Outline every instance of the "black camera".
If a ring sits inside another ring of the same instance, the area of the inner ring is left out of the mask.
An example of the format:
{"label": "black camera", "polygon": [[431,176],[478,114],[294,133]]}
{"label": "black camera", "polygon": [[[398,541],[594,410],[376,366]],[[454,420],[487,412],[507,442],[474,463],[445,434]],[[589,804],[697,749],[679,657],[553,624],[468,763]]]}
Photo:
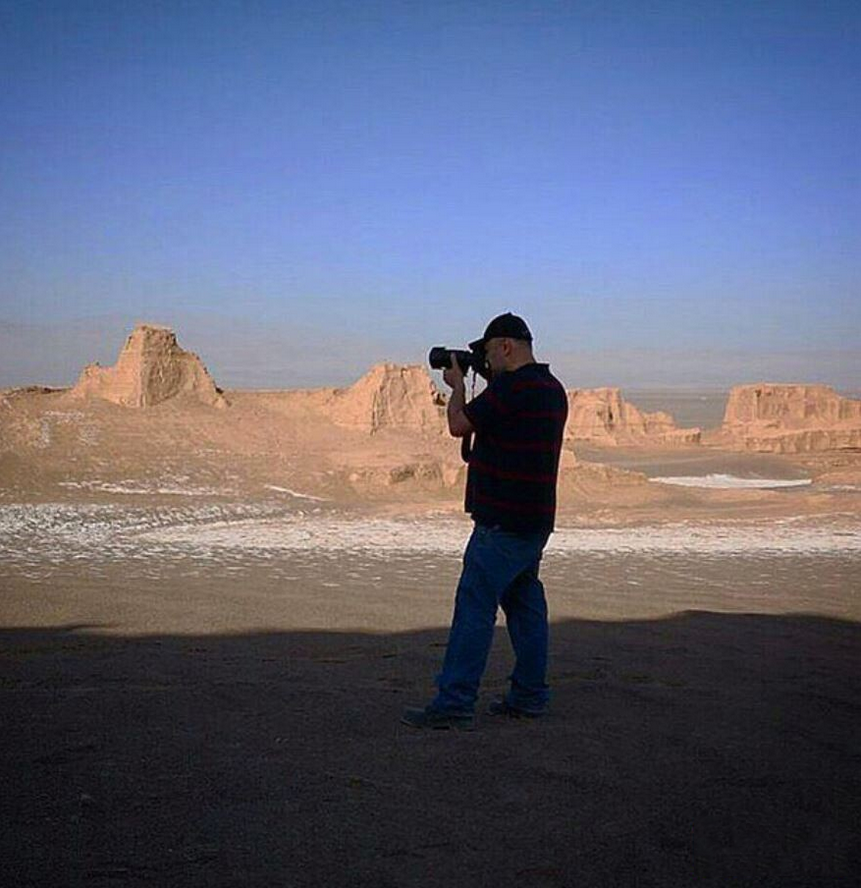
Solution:
{"label": "black camera", "polygon": [[461,370],[465,374],[471,369],[484,378],[489,380],[490,374],[483,342],[479,341],[471,344],[468,351],[439,346],[431,348],[428,358],[430,367],[437,370],[445,370],[451,366],[451,355],[453,354]]}

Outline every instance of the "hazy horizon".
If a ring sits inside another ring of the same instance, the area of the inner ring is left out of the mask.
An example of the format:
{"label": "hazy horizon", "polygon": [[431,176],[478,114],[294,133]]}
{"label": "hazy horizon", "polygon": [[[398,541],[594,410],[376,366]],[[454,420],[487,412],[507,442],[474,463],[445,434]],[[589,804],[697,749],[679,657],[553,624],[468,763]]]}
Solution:
{"label": "hazy horizon", "polygon": [[[389,342],[347,336],[346,331],[316,332],[307,327],[256,324],[247,320],[213,317],[154,317],[137,320],[173,327],[181,347],[198,354],[220,387],[227,389],[274,389],[340,386],[352,383],[377,362],[427,365],[427,352],[432,345],[466,346],[467,339],[481,334],[481,329],[445,337],[439,324],[436,338]],[[535,352],[538,360],[547,361],[568,388],[617,387],[634,391],[727,391],[734,385],[756,382],[826,384],[843,393],[858,396],[861,360],[857,354],[838,353],[772,355],[725,351],[677,351],[672,354],[646,353],[642,350],[616,354],[592,349],[566,354],[543,347],[540,328],[533,324],[536,333]],[[54,324],[24,325],[0,321],[0,389],[37,384],[60,387],[72,386],[87,363],[113,364],[136,321],[125,322],[122,318],[106,316]],[[815,360],[829,372],[813,373],[808,368]]]}
{"label": "hazy horizon", "polygon": [[534,328],[538,351],[569,385],[724,387],[751,381],[820,382],[853,391],[861,379],[861,56],[861,7],[847,2],[749,4],[600,2],[454,2],[427,5],[400,0],[171,4],[8,0],[0,5],[0,124],[0,386],[72,383],[86,362],[111,363],[136,320],[169,324],[225,388],[298,387],[345,384],[380,360],[423,364],[430,345],[464,345],[501,310],[520,312]]}

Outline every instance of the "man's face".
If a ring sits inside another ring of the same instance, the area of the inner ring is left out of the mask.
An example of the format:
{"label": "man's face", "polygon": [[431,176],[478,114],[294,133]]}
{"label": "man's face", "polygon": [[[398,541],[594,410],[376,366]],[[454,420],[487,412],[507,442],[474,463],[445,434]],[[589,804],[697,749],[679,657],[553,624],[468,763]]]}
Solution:
{"label": "man's face", "polygon": [[507,356],[510,351],[510,340],[502,337],[496,337],[487,341],[485,345],[485,350],[487,362],[492,372],[496,374],[505,370]]}

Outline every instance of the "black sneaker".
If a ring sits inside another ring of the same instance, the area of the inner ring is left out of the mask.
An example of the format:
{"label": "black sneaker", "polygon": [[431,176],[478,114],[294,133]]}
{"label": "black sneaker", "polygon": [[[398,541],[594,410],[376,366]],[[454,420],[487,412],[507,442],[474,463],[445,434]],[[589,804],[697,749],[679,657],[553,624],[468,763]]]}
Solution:
{"label": "black sneaker", "polygon": [[475,716],[470,713],[457,713],[427,708],[409,708],[405,710],[401,718],[401,723],[417,728],[438,729],[442,730],[451,729],[470,731],[475,728]]}
{"label": "black sneaker", "polygon": [[520,719],[533,719],[546,717],[548,713],[547,708],[537,709],[523,708],[514,706],[508,702],[505,698],[499,698],[491,703],[488,709],[488,714],[494,716],[501,716]]}

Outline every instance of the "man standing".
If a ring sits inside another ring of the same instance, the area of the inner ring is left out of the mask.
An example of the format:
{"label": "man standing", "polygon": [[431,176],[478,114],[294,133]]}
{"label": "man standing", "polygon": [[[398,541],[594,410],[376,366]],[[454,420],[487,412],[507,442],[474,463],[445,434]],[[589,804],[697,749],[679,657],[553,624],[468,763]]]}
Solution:
{"label": "man standing", "polygon": [[565,390],[546,365],[534,361],[530,329],[522,319],[507,312],[490,321],[481,340],[470,344],[474,352],[483,347],[490,372],[489,386],[467,405],[463,373],[454,357],[443,377],[452,390],[447,409],[449,432],[455,437],[475,436],[468,463],[465,507],[476,523],[465,552],[443,667],[436,681],[439,693],[427,707],[406,710],[401,721],[416,728],[473,728],[476,698],[492,640],[498,607],[502,606],[516,660],[508,693],[490,706],[490,714],[537,718],[546,713],[550,692],[546,680],[548,637],[547,605],[538,570],[542,553],[554,525],[558,466],[568,408]]}

